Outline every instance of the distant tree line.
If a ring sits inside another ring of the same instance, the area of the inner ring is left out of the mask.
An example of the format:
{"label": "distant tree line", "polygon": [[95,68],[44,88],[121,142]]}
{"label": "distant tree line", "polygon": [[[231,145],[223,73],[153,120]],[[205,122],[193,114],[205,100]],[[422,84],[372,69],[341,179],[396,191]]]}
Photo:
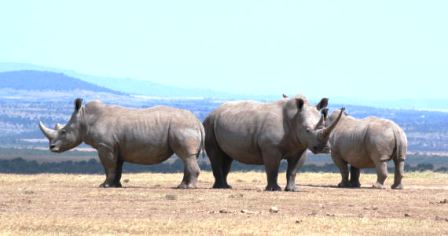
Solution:
{"label": "distant tree line", "polygon": [[[97,160],[93,159],[86,161],[74,161],[52,162],[45,162],[41,163],[34,161],[24,160],[22,157],[9,160],[0,160],[0,173],[32,174],[43,173],[62,173],[85,174],[101,174],[105,172],[102,166]],[[154,165],[138,165],[129,163],[125,163],[123,169],[124,173],[139,173],[143,172],[166,173],[170,173],[183,172],[183,164],[181,160],[178,159],[171,163],[165,163]],[[332,164],[317,165],[313,164],[307,164],[299,169],[299,172],[322,172],[339,173],[338,168]],[[448,172],[448,167],[440,167],[435,169],[433,164],[427,163],[421,163],[414,166],[405,165],[405,171],[425,171]],[[236,162],[232,163],[232,171],[264,171],[264,167],[261,165],[247,165]],[[201,170],[211,171],[209,163],[203,161],[199,163]],[[280,168],[281,171],[286,171],[287,162],[282,162]],[[369,173],[374,173],[375,169],[366,169],[362,172]],[[389,165],[389,171],[393,172],[393,165]]]}

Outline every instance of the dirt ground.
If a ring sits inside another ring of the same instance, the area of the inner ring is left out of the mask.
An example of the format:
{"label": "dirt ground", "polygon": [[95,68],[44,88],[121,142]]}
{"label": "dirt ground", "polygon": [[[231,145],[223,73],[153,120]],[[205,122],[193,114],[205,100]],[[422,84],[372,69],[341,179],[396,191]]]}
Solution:
{"label": "dirt ground", "polygon": [[[179,235],[290,235],[294,234],[319,235],[325,234],[402,235],[448,235],[448,174],[442,174],[429,172],[419,173],[407,173],[404,180],[405,190],[378,190],[370,188],[376,176],[368,174],[361,175],[362,189],[341,189],[335,187],[340,178],[338,174],[312,173],[298,174],[297,181],[300,192],[263,192],[266,182],[264,173],[248,172],[234,172],[229,174],[229,183],[235,187],[231,190],[218,190],[210,189],[214,179],[210,172],[202,172],[200,178],[198,189],[186,190],[173,189],[182,179],[182,174],[124,174],[122,179],[123,189],[104,189],[96,187],[104,180],[104,175],[75,175],[53,174],[26,175],[0,174],[0,235],[94,235],[98,234],[117,235],[158,235],[162,234]],[[285,176],[282,172],[279,178],[281,185],[285,186]],[[393,174],[387,181],[389,187],[393,179]]]}

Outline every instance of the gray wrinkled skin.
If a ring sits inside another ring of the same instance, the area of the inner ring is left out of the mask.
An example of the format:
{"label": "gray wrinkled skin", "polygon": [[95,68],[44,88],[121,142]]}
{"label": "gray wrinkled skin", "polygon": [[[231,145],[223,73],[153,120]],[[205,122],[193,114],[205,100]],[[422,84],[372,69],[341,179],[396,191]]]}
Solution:
{"label": "gray wrinkled skin", "polygon": [[[332,159],[341,171],[342,180],[338,186],[343,187],[360,187],[359,178],[359,168],[376,168],[377,174],[377,180],[373,187],[382,189],[384,186],[384,182],[387,177],[387,161],[393,160],[395,165],[395,169],[393,189],[402,189],[403,186],[401,182],[404,170],[404,162],[407,150],[407,139],[405,134],[401,128],[392,121],[375,117],[370,117],[363,119],[357,119],[344,114],[340,120],[338,125],[333,131],[330,136],[331,152]],[[336,118],[338,111],[334,111],[329,118],[330,122]],[[350,181],[349,176],[348,164],[351,164],[350,173]]]}
{"label": "gray wrinkled skin", "polygon": [[213,188],[232,188],[227,182],[227,177],[233,160],[248,164],[263,164],[266,170],[268,183],[265,190],[272,191],[282,190],[277,183],[278,169],[281,160],[286,159],[288,163],[287,176],[287,184],[285,191],[296,191],[295,178],[297,170],[304,162],[306,158],[306,149],[308,148],[315,153],[329,151],[327,144],[330,128],[323,129],[322,117],[319,111],[327,106],[329,99],[324,99],[316,106],[312,106],[302,97],[289,99],[285,98],[272,103],[262,103],[250,101],[230,102],[224,104],[212,112],[204,121],[204,126],[206,134],[205,147],[211,163],[215,181]]}
{"label": "gray wrinkled skin", "polygon": [[83,142],[95,148],[98,152],[99,158],[106,172],[106,180],[99,187],[121,187],[120,181],[123,162],[128,162],[147,165],[160,163],[167,159],[174,153],[178,155],[184,163],[184,176],[179,188],[195,188],[200,170],[196,160],[203,146],[204,131],[201,122],[189,111],[163,106],[157,106],[146,109],[129,109],[117,106],[106,105],[98,101],[89,102],[84,108],[81,99],[76,99],[75,104],[75,109],[69,122],[63,127],[57,124],[53,130],[40,123],[39,128],[49,140],[51,152],[63,152],[77,146]]}

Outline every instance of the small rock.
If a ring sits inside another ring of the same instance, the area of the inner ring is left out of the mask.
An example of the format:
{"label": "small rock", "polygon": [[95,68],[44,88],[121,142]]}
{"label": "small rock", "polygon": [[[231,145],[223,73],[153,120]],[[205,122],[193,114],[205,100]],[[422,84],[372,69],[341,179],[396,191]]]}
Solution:
{"label": "small rock", "polygon": [[298,219],[294,222],[297,224],[299,224],[303,222],[301,219]]}
{"label": "small rock", "polygon": [[243,210],[242,208],[241,213],[246,214],[255,214],[255,212],[244,209]]}
{"label": "small rock", "polygon": [[441,221],[445,221],[448,222],[448,218],[446,218],[437,216],[436,215],[435,220]]}
{"label": "small rock", "polygon": [[334,217],[336,215],[334,214],[326,213],[326,216],[329,216]]}
{"label": "small rock", "polygon": [[223,209],[219,210],[219,213],[232,213],[228,210],[226,209]]}
{"label": "small rock", "polygon": [[274,206],[272,206],[269,210],[270,213],[278,213],[279,211],[278,207]]}
{"label": "small rock", "polygon": [[177,200],[177,196],[172,194],[168,194],[164,197],[168,200]]}
{"label": "small rock", "polygon": [[410,217],[411,215],[409,213],[405,213],[404,216],[406,217]]}
{"label": "small rock", "polygon": [[445,199],[439,202],[442,204],[444,204],[448,203],[448,199]]}
{"label": "small rock", "polygon": [[312,212],[307,215],[309,216],[313,216],[317,215],[317,212],[316,211],[312,211]]}
{"label": "small rock", "polygon": [[372,210],[378,210],[378,207],[372,207]]}
{"label": "small rock", "polygon": [[240,182],[238,183],[245,182],[241,179],[237,179],[236,182]]}
{"label": "small rock", "polygon": [[229,198],[243,198],[244,195],[241,193],[237,194],[233,194],[229,195]]}
{"label": "small rock", "polygon": [[123,182],[125,183],[129,183],[129,179],[124,179]]}
{"label": "small rock", "polygon": [[29,190],[25,190],[24,193],[25,194],[34,194],[34,191]]}

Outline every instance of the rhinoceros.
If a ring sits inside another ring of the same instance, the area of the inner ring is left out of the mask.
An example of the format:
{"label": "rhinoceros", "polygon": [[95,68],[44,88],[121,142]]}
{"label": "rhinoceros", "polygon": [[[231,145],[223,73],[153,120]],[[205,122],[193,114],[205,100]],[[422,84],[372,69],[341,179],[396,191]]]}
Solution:
{"label": "rhinoceros", "polygon": [[121,187],[120,178],[121,180],[123,162],[128,162],[147,165],[159,163],[167,159],[174,153],[181,158],[184,164],[184,176],[178,188],[195,188],[200,171],[197,161],[200,152],[203,148],[204,138],[204,130],[200,121],[189,111],[163,106],[157,106],[145,109],[130,109],[117,106],[107,105],[99,101],[92,101],[82,107],[82,99],[76,99],[74,111],[68,123],[63,127],[58,125],[55,129],[48,128],[40,121],[39,126],[44,135],[48,138],[50,151],[59,153],[73,148],[84,142],[97,150],[99,158],[105,170],[106,180],[99,187]]}
{"label": "rhinoceros", "polygon": [[286,98],[270,103],[263,103],[251,101],[226,102],[208,115],[203,123],[205,130],[205,148],[209,158],[215,180],[213,188],[232,188],[227,182],[227,176],[230,170],[232,161],[235,160],[247,164],[265,165],[268,183],[265,190],[270,191],[280,191],[281,187],[277,183],[279,165],[282,159],[286,159],[288,163],[286,176],[287,180],[286,191],[296,191],[295,178],[297,170],[305,161],[307,148],[316,153],[329,151],[327,144],[329,135],[337,124],[337,120],[328,127],[323,129],[323,116],[320,115],[319,110],[324,109],[328,104],[328,99],[324,98],[315,106],[310,105],[305,97],[301,96],[293,98]]}
{"label": "rhinoceros", "polygon": [[[334,162],[341,172],[342,180],[338,185],[340,187],[360,187],[359,177],[360,173],[360,168],[376,168],[377,176],[377,181],[373,185],[374,188],[384,188],[384,183],[387,177],[387,161],[393,159],[395,166],[394,182],[392,186],[393,189],[403,189],[402,180],[404,169],[404,163],[407,150],[407,139],[405,133],[397,124],[390,120],[373,117],[369,117],[362,119],[357,119],[344,113],[340,119],[338,126],[334,129],[330,136],[331,156]],[[339,111],[334,111],[327,120],[331,121],[337,119]],[[350,164],[350,181],[349,176],[348,164]]]}

